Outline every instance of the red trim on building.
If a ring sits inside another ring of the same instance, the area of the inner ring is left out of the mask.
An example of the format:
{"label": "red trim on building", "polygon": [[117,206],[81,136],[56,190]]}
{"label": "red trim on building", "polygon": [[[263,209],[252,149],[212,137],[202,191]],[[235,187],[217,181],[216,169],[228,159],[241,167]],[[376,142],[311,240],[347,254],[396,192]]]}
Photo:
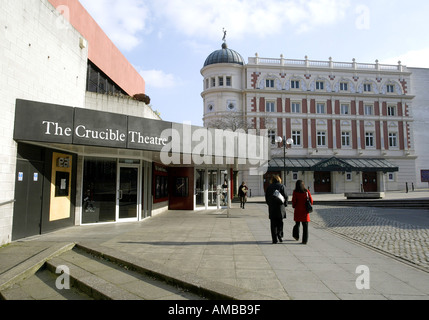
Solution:
{"label": "red trim on building", "polygon": [[328,121],[328,148],[332,149],[333,147],[334,142],[333,139],[333,121],[334,120],[330,119]]}
{"label": "red trim on building", "polygon": [[130,96],[140,93],[145,93],[145,81],[141,76],[108,37],[101,28],[80,3],[78,0],[48,0],[54,7],[65,6],[69,8],[69,21],[74,28],[88,41],[88,59],[92,62],[99,68]]}
{"label": "red trim on building", "polygon": [[342,148],[342,138],[341,134],[342,134],[341,122],[340,120],[336,120],[336,140],[337,148],[340,149]]}
{"label": "red trim on building", "polygon": [[376,146],[377,150],[381,150],[381,134],[380,121],[376,121],[375,123],[376,135]]}
{"label": "red trim on building", "polygon": [[387,150],[391,149],[390,148],[389,144],[388,129],[388,122],[386,121],[383,122],[384,139],[384,148]]}
{"label": "red trim on building", "polygon": [[[317,148],[317,138],[316,125],[316,121],[315,119],[311,119],[311,130],[312,144],[312,148],[315,149]],[[312,101],[314,101],[313,99]]]}

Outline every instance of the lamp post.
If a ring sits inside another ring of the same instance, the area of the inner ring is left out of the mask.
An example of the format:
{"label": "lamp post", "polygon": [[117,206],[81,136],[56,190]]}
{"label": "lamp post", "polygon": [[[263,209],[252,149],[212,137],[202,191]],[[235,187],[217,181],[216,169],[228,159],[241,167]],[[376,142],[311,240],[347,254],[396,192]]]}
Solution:
{"label": "lamp post", "polygon": [[285,135],[284,137],[277,136],[275,140],[278,144],[283,143],[284,154],[283,158],[284,164],[284,174],[283,181],[285,184],[286,178],[286,148],[287,150],[288,146],[292,146],[294,144],[294,140],[292,138],[286,139]]}

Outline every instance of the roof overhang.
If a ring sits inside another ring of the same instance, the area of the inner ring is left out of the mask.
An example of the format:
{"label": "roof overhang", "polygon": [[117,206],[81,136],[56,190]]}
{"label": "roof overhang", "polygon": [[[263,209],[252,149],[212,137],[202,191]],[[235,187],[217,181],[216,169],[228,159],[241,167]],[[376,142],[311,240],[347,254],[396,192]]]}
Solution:
{"label": "roof overhang", "polygon": [[333,172],[385,172],[383,173],[400,171],[398,167],[383,159],[363,158],[355,159],[331,157],[333,158],[286,158],[285,160],[280,158],[272,159],[269,163],[269,171],[279,171],[285,170],[290,171]]}

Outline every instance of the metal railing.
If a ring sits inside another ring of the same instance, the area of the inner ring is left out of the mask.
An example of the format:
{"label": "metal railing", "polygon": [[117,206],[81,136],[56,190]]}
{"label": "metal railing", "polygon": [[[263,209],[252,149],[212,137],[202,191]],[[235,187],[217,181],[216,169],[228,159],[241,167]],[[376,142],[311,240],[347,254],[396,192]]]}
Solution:
{"label": "metal railing", "polygon": [[0,206],[4,206],[12,203],[14,203],[17,201],[14,199],[12,200],[11,200],[4,202],[0,203]]}

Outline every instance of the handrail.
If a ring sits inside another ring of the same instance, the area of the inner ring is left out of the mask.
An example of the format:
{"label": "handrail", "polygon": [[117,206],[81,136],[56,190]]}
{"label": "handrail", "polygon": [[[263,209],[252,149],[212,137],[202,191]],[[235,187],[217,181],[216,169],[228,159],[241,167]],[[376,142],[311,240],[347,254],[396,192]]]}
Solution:
{"label": "handrail", "polygon": [[14,203],[17,201],[15,199],[2,203],[0,203],[0,206],[8,205],[9,204]]}

